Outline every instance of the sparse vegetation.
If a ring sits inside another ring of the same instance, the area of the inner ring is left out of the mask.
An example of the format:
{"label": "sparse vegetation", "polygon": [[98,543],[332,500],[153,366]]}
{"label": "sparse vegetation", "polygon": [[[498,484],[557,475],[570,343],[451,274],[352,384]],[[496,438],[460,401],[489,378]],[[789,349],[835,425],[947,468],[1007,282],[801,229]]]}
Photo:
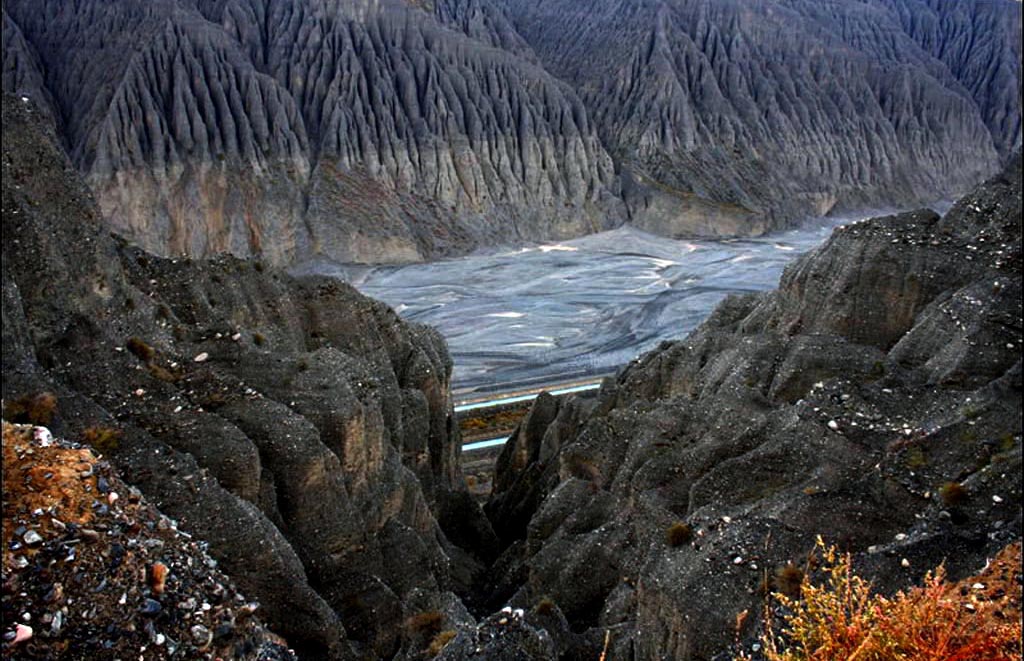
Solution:
{"label": "sparse vegetation", "polygon": [[692,537],[692,530],[690,526],[683,522],[676,522],[669,527],[666,534],[667,543],[672,547],[678,547],[688,542]]}
{"label": "sparse vegetation", "polygon": [[213,392],[202,399],[202,406],[208,410],[215,410],[223,406],[227,403],[227,398],[225,394],[221,392]]}
{"label": "sparse vegetation", "polygon": [[410,616],[405,623],[405,627],[410,634],[420,636],[424,638],[432,638],[441,632],[444,621],[444,615],[438,611],[426,611]]}
{"label": "sparse vegetation", "polygon": [[575,478],[592,482],[595,486],[599,487],[603,482],[603,477],[600,470],[594,462],[578,455],[573,455],[566,459],[566,466],[570,475]]}
{"label": "sparse vegetation", "polygon": [[433,637],[426,651],[427,657],[436,657],[447,645],[447,644],[457,636],[457,632],[453,630],[446,630],[440,632]]}
{"label": "sparse vegetation", "polygon": [[4,406],[3,415],[6,420],[14,423],[47,426],[51,425],[57,411],[58,401],[54,394],[47,392],[22,395]]}
{"label": "sparse vegetation", "polygon": [[166,368],[163,367],[155,363],[149,363],[147,367],[148,371],[153,377],[164,382],[173,383],[178,381],[180,377]]}
{"label": "sparse vegetation", "polygon": [[969,497],[969,492],[963,485],[957,482],[947,482],[940,487],[939,492],[939,496],[945,506],[950,507],[959,507],[966,503]]}
{"label": "sparse vegetation", "polygon": [[981,415],[982,411],[979,407],[973,405],[969,405],[964,408],[962,412],[965,419],[972,420],[977,418]]}
{"label": "sparse vegetation", "polygon": [[771,580],[772,590],[794,599],[799,597],[801,586],[804,580],[805,574],[802,569],[790,563],[776,569]]}
{"label": "sparse vegetation", "polygon": [[[1008,604],[975,599],[957,586],[945,582],[945,572],[942,566],[926,576],[923,586],[900,592],[891,598],[872,594],[870,584],[853,572],[849,554],[839,554],[834,547],[826,547],[819,539],[819,552],[823,559],[824,583],[817,585],[801,578],[797,598],[776,591],[774,596],[784,608],[781,632],[777,632],[770,617],[766,620],[762,643],[764,657],[769,661],[889,661],[964,661],[978,659],[1005,661],[1021,658],[1021,624],[1019,618],[1006,617],[1001,610]],[[1020,600],[1018,596],[1003,595],[1003,601]]]}
{"label": "sparse vegetation", "polygon": [[155,358],[156,353],[155,349],[139,337],[132,337],[127,340],[125,347],[131,353],[144,362],[149,363]]}
{"label": "sparse vegetation", "polygon": [[82,432],[82,440],[103,454],[108,454],[113,452],[118,449],[124,433],[120,430],[103,426],[93,426],[86,429]]}
{"label": "sparse vegetation", "polygon": [[172,319],[172,312],[169,306],[161,302],[156,308],[155,315],[157,319],[166,321]]}
{"label": "sparse vegetation", "polygon": [[556,607],[555,601],[548,597],[544,597],[535,605],[534,610],[535,613],[542,616],[549,616],[555,613]]}
{"label": "sparse vegetation", "polygon": [[911,469],[919,469],[928,465],[928,459],[926,453],[921,447],[913,446],[907,449],[904,455],[904,461],[906,466]]}

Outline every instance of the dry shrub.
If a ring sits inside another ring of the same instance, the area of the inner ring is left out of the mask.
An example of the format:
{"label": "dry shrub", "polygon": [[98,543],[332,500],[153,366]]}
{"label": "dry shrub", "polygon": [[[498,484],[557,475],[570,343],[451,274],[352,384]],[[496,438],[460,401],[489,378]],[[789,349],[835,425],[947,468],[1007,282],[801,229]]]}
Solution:
{"label": "dry shrub", "polygon": [[176,383],[180,378],[181,376],[171,371],[166,368],[155,363],[149,363],[146,368],[152,376],[158,380],[170,383]]}
{"label": "dry shrub", "polygon": [[790,598],[799,598],[805,575],[803,570],[792,564],[787,564],[775,570],[771,583],[774,591],[782,594]]}
{"label": "dry shrub", "polygon": [[4,406],[3,417],[10,422],[21,424],[28,424],[46,426],[51,425],[57,410],[58,401],[55,395],[48,392],[23,395]]}
{"label": "dry shrub", "polygon": [[452,639],[456,638],[457,632],[453,630],[446,630],[438,633],[432,640],[426,651],[427,657],[434,657],[438,655]]}
{"label": "dry shrub", "polygon": [[444,615],[438,611],[426,611],[411,616],[406,620],[405,625],[410,634],[419,635],[425,637],[432,637],[438,634],[441,630],[444,620]]}
{"label": "dry shrub", "polygon": [[946,482],[939,490],[939,495],[943,503],[949,507],[957,507],[965,504],[969,496],[967,489],[962,484],[955,482]]}
{"label": "dry shrub", "polygon": [[130,337],[126,343],[126,348],[139,359],[147,363],[153,360],[156,352],[150,345],[140,338],[136,337]]}
{"label": "dry shrub", "polygon": [[82,440],[104,454],[108,454],[118,449],[121,440],[123,436],[123,432],[117,429],[101,426],[93,426],[86,429],[82,432]]}
{"label": "dry shrub", "polygon": [[[870,583],[853,573],[849,554],[840,554],[832,547],[825,547],[819,538],[819,551],[823,558],[824,583],[817,585],[802,581],[799,600],[776,592],[774,596],[784,608],[781,633],[775,631],[770,617],[766,621],[766,631],[762,638],[765,658],[769,661],[935,661],[1017,661],[1021,652],[1021,621],[1003,614],[1008,604],[998,600],[986,601],[962,595],[958,586],[947,583],[943,566],[927,574],[923,586],[900,592],[890,598],[872,594]],[[1019,600],[1019,590],[1016,595],[1005,595],[1003,601]]]}
{"label": "dry shrub", "polygon": [[692,530],[689,525],[683,522],[676,522],[669,527],[666,533],[666,540],[670,547],[678,547],[688,542],[692,537]]}
{"label": "dry shrub", "polygon": [[550,597],[544,597],[534,606],[534,611],[537,615],[544,616],[549,616],[554,614],[556,609],[556,604]]}

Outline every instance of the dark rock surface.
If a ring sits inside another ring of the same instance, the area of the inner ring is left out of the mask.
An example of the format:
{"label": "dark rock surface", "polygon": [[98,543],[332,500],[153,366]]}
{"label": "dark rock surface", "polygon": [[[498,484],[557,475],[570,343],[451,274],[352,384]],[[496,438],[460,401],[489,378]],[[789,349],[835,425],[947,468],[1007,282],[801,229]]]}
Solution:
{"label": "dark rock surface", "polygon": [[[887,592],[909,584],[943,561],[954,578],[964,577],[1021,534],[1021,169],[1019,153],[1004,172],[962,199],[942,218],[928,210],[874,219],[839,228],[827,243],[789,266],[776,293],[728,298],[696,332],[641,358],[605,384],[596,401],[586,407],[540,398],[498,460],[494,494],[486,509],[507,548],[495,567],[492,598],[528,609],[546,600],[556,605],[571,627],[564,658],[595,658],[595,642],[611,631],[611,659],[710,659],[730,648],[739,612],[760,613],[763,584],[779,568],[806,557],[818,536],[854,553],[855,566]],[[750,617],[742,634],[749,641],[757,617]]]}
{"label": "dark rock surface", "polygon": [[[125,478],[184,529],[209,543],[210,554],[249,597],[260,600],[264,619],[306,658],[388,657],[400,648],[408,595],[467,593],[482,566],[474,550],[496,546],[489,525],[467,494],[458,465],[458,429],[452,424],[449,385],[451,366],[443,340],[431,329],[402,322],[390,309],[331,279],[294,279],[262,264],[226,257],[208,262],[160,259],[109,236],[88,189],[42,127],[41,113],[19,99],[5,96],[3,112],[3,394],[6,403],[44,390],[57,396],[56,433],[78,434],[90,426],[117,430],[120,440],[103,450]],[[469,551],[458,548],[443,531],[452,530]]]}
{"label": "dark rock surface", "polygon": [[55,122],[63,142],[116,231],[152,252],[169,256],[258,255],[278,265],[320,256],[342,261],[397,262],[436,258],[481,246],[575,236],[631,222],[645,230],[674,236],[756,234],[813,214],[870,206],[915,204],[960,193],[992,173],[1020,141],[1020,3],[1005,1],[872,0],[862,3],[817,0],[580,2],[573,0],[442,0],[432,3],[299,0],[87,0],[12,0],[3,6],[4,91],[30,96]]}

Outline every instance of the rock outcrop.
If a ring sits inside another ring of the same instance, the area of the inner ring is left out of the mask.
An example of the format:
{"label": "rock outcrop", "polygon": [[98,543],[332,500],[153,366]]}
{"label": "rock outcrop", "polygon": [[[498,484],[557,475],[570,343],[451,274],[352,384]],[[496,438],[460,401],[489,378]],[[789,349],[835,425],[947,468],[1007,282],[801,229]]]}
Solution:
{"label": "rock outcrop", "polygon": [[866,2],[651,0],[636,3],[511,0],[440,0],[434,3],[358,0],[137,0],[101,1],[13,0],[3,6],[4,91],[28,96],[55,121],[65,147],[97,196],[102,212],[118,232],[152,252],[166,256],[257,255],[277,265],[321,257],[342,261],[393,262],[429,259],[502,243],[564,238],[631,223],[662,235],[755,235],[803,217],[851,208],[916,204],[961,192],[992,173],[1020,141],[1020,6],[1017,2],[888,0]]}
{"label": "rock outcrop", "polygon": [[[595,402],[539,399],[499,458],[494,493],[486,509],[507,548],[495,566],[491,595],[494,603],[559,612],[548,631],[563,642],[562,658],[596,658],[604,633],[611,632],[610,659],[728,659],[738,613],[756,615],[778,571],[807,557],[819,536],[852,552],[856,566],[886,592],[909,584],[943,561],[953,577],[963,577],[1021,534],[1021,169],[1019,153],[1006,171],[959,201],[945,217],[926,210],[864,221],[838,229],[827,243],[789,266],[776,293],[728,298],[697,331],[644,356],[605,384]],[[748,641],[758,617],[749,617],[742,634]]]}
{"label": "rock outcrop", "polygon": [[[123,476],[184,530],[208,542],[210,553],[245,594],[260,601],[263,619],[305,658],[390,658],[406,641],[401,624],[410,615],[410,594],[454,599],[468,593],[495,542],[486,521],[465,490],[458,464],[459,433],[452,423],[449,384],[451,365],[443,340],[431,329],[400,321],[390,309],[331,279],[290,277],[268,266],[227,257],[208,262],[160,259],[109,235],[87,187],[42,126],[41,113],[19,99],[5,97],[3,111],[3,397],[7,406],[44,391],[57,397],[53,431],[80,438],[87,429],[109,429],[118,440],[102,450]],[[468,550],[456,546],[445,531],[451,531]],[[31,418],[31,406],[13,410]]]}

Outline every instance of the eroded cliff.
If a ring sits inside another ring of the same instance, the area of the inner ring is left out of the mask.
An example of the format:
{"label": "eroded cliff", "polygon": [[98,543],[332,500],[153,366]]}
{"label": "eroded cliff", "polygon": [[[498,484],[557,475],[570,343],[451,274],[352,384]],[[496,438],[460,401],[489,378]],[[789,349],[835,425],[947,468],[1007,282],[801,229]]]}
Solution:
{"label": "eroded cliff", "polygon": [[277,265],[321,257],[343,261],[410,261],[466,252],[476,247],[575,236],[632,222],[643,229],[674,236],[754,235],[814,214],[868,206],[904,206],[956,195],[994,172],[1020,141],[1020,4],[1015,2],[925,2],[917,0],[842,2],[651,0],[636,3],[506,0],[381,1],[177,0],[72,3],[17,0],[4,4],[4,91],[27,95],[55,120],[63,142],[117,231],[162,256],[258,255]]}

